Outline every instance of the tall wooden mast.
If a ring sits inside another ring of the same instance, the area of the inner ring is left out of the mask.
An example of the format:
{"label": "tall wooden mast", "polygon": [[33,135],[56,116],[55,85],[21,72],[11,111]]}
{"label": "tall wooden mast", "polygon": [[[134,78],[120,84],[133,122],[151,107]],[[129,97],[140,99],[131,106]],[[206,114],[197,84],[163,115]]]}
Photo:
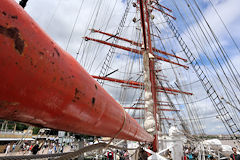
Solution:
{"label": "tall wooden mast", "polygon": [[158,150],[158,132],[159,128],[157,122],[157,98],[156,85],[155,74],[154,69],[155,71],[155,65],[152,46],[151,39],[149,13],[148,5],[146,5],[150,3],[150,0],[139,0],[140,11],[141,23],[142,30],[143,44],[142,52],[143,52],[144,75],[145,95],[145,108],[147,108],[147,113],[146,111],[144,126],[147,132],[148,132],[154,135],[153,150],[153,151],[157,152]]}
{"label": "tall wooden mast", "polygon": [[[144,83],[132,81],[113,78],[107,77],[93,76],[94,78],[99,79],[105,80],[113,82],[127,84],[126,87],[130,87],[138,89],[142,89],[144,87],[145,91],[144,98],[144,108],[140,108],[145,110],[144,123],[144,128],[146,131],[154,136],[154,140],[152,144],[153,147],[153,151],[158,152],[158,134],[161,129],[159,120],[165,118],[158,117],[157,114],[159,110],[158,106],[164,106],[163,104],[159,104],[157,98],[157,93],[162,92],[166,94],[172,94],[176,95],[176,93],[192,95],[192,93],[180,91],[171,88],[167,88],[162,86],[157,86],[155,76],[156,78],[156,73],[160,70],[155,70],[155,61],[159,60],[179,66],[188,69],[187,65],[180,64],[179,62],[173,62],[169,57],[177,58],[178,60],[182,60],[187,63],[187,60],[185,59],[170,53],[168,53],[152,46],[151,38],[152,32],[151,34],[150,21],[150,14],[152,9],[159,11],[163,14],[175,20],[176,18],[172,16],[164,11],[158,8],[154,7],[156,5],[161,7],[171,12],[173,11],[168,8],[157,3],[157,1],[149,0],[137,0],[138,4],[137,6],[134,2],[133,6],[140,9],[140,14],[142,37],[142,43],[136,42],[130,39],[119,36],[94,29],[91,29],[91,32],[101,34],[115,38],[129,43],[137,47],[137,49],[116,44],[93,38],[88,37],[84,37],[86,41],[94,41],[103,44],[118,48],[135,54],[139,54],[143,56]],[[162,57],[157,54],[163,54],[161,55],[169,56],[168,58]],[[143,119],[143,116],[138,118]],[[158,78],[159,81],[163,79]],[[138,48],[141,47],[141,49]]]}

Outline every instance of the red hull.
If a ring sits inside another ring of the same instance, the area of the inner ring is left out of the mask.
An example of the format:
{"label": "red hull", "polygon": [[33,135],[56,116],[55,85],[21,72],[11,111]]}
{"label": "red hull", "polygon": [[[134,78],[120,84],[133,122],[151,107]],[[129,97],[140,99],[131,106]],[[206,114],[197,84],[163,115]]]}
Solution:
{"label": "red hull", "polygon": [[153,137],[146,132],[130,115],[126,114],[126,119],[125,124],[122,130],[121,129],[124,123],[124,110],[80,65],[78,62],[63,50],[49,37],[40,28],[14,0],[1,0],[0,11],[0,118],[9,120],[18,121],[59,130],[63,130],[78,133],[92,135],[113,137],[121,130],[117,138],[138,141],[144,141],[149,142],[153,141]]}

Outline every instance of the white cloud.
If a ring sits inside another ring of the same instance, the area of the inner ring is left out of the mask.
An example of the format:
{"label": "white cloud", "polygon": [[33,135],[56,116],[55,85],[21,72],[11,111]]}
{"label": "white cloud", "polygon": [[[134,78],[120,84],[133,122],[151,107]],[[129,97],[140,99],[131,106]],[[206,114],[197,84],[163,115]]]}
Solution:
{"label": "white cloud", "polygon": [[[99,45],[95,42],[88,41],[88,42],[83,41],[82,37],[87,36],[105,40],[109,37],[99,35],[96,33],[90,33],[89,29],[94,28],[114,34],[122,17],[126,4],[121,1],[109,0],[95,1],[97,0],[85,0],[84,2],[69,45],[68,52],[75,57],[80,45],[82,46],[78,58],[82,66],[92,74],[98,75],[109,48],[103,45]],[[44,0],[35,0],[28,2],[26,10],[33,18],[61,47],[65,49],[77,15],[77,13],[82,1],[76,0],[63,1],[63,0],[54,1]],[[139,76],[142,63],[139,58],[130,59],[126,56],[127,52],[117,49],[109,72],[119,68],[119,71],[110,76],[122,79],[127,79],[132,78],[133,81]],[[240,33],[238,33],[238,27],[240,24],[240,11],[238,8],[238,0],[219,0],[214,2],[219,13],[235,38],[240,38]],[[194,82],[198,80],[192,69],[186,70],[177,68],[177,76],[182,84],[186,86],[182,90],[195,93],[192,97],[193,101],[200,100],[207,96],[204,90],[199,82],[190,85],[186,85],[187,84]],[[203,12],[213,30],[219,37],[224,46],[228,49],[234,52],[235,50],[223,26],[210,5],[208,5]],[[121,95],[125,94],[124,100],[128,102],[136,101],[140,94],[140,90],[126,89],[128,91],[118,90],[114,87],[121,87],[121,85],[107,82],[106,83],[105,89],[115,98],[119,101],[121,101]],[[124,28],[124,33],[122,36],[135,41],[139,40],[138,31],[134,31],[139,24],[134,24],[131,21],[134,16],[135,9],[134,8],[130,10],[127,22]],[[197,102],[193,107],[198,113],[199,117],[206,117],[210,115],[216,115],[216,113],[208,98],[208,100]],[[219,120],[213,117],[210,121],[206,120],[202,120],[207,133],[227,133],[225,131],[213,126],[222,126]],[[160,66],[163,68],[163,73],[168,77],[169,83],[175,87],[174,84],[176,78],[174,74],[171,70],[165,68],[172,68],[169,64],[162,62]],[[165,46],[168,46],[167,51],[171,52],[172,47],[176,51],[180,51],[180,48],[175,40],[170,39],[164,41]],[[213,72],[212,68],[209,68],[211,72],[207,71],[214,86],[220,86],[220,83],[216,79],[216,75],[212,74]],[[159,28],[162,32],[161,37],[171,37],[172,35],[166,34],[166,23],[165,26],[159,24]],[[230,57],[236,66],[239,66],[239,55],[235,54]],[[183,36],[190,48],[194,47],[188,38],[185,30]],[[178,102],[174,96],[170,96],[174,103],[184,103],[179,94],[178,97]],[[94,20],[98,10],[94,10],[96,3],[102,3],[97,17],[95,21]],[[190,17],[189,20],[192,29],[196,27],[198,34],[200,31]],[[158,13],[154,12],[156,18],[155,22],[160,21],[162,17],[157,18]],[[187,114],[185,108],[181,108],[186,116]],[[177,55],[185,57],[183,53],[177,53]],[[161,98],[166,101],[166,98],[162,94]],[[172,116],[171,113],[166,113],[167,116]],[[202,0],[207,4],[208,0]],[[161,46],[157,42],[155,46]],[[177,16],[177,11],[173,14]],[[92,13],[93,15],[93,19],[91,19]],[[109,23],[108,21],[110,16],[111,16]],[[109,27],[105,27],[107,23]],[[199,38],[203,39],[203,35]],[[108,42],[112,42],[111,38]],[[203,44],[207,44],[205,40]],[[123,45],[127,43],[119,43]],[[115,9],[112,12],[115,5]],[[222,92],[222,89],[218,90]],[[195,117],[189,117],[190,119]],[[127,65],[128,69],[125,68]],[[128,46],[133,48],[133,46]]]}

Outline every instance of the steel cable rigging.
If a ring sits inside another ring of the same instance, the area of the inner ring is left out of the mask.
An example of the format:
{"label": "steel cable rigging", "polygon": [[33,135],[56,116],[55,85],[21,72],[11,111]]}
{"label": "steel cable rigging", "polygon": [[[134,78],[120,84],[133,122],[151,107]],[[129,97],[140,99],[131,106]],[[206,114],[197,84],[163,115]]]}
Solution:
{"label": "steel cable rigging", "polygon": [[[202,125],[200,121],[196,121],[198,122],[190,122],[191,127],[192,125],[192,130],[194,133],[195,135],[196,133],[195,125],[198,129],[198,131],[200,131],[202,135],[205,134],[203,130],[203,129]],[[194,111],[189,108],[191,107],[187,107],[188,114],[191,118],[192,116],[196,118],[199,117],[196,115],[198,115],[196,110],[194,110]],[[190,103],[188,102],[186,102],[186,98],[184,98],[185,104],[186,105],[188,106]],[[158,29],[156,30],[160,32],[158,33],[161,34],[161,33],[156,25],[154,26]],[[170,43],[171,48],[173,48],[173,46],[171,42],[172,41],[169,41]],[[171,67],[174,71],[175,69],[174,70],[172,64]],[[164,44],[163,46],[163,47],[166,52],[165,46],[164,48]],[[176,75],[176,73],[175,75],[176,79],[178,79]],[[194,126],[193,123],[196,123]],[[166,31],[166,27],[164,27],[165,29]],[[158,37],[162,37],[160,35]],[[204,98],[206,99],[209,97]],[[159,40],[162,41],[162,39]],[[163,42],[160,43],[163,44]],[[175,71],[173,72],[175,73]]]}
{"label": "steel cable rigging", "polygon": [[[108,19],[106,24],[104,24],[105,26],[104,30],[105,32],[107,28],[112,17],[116,7],[116,5],[118,1],[116,0],[115,1],[114,5],[110,13],[110,15]],[[99,43],[95,52],[95,55],[92,57],[94,57],[92,61],[90,63],[90,67],[89,65],[88,71],[91,72],[92,67],[92,63],[93,65],[95,61],[97,57],[97,56],[99,53],[100,48],[100,44]],[[103,39],[104,35],[103,34],[101,39]]]}
{"label": "steel cable rigging", "polygon": [[[180,13],[180,10],[177,7],[176,3],[173,2],[175,4],[175,6],[176,7],[182,18],[184,19],[181,13]],[[225,86],[224,83],[221,80],[220,76],[218,76],[218,79],[219,79],[223,87]],[[185,19],[184,21],[186,23]],[[235,117],[238,117],[235,115]],[[213,76],[214,74],[212,74]],[[189,27],[186,27],[189,28]],[[228,93],[225,93],[228,94]],[[189,18],[188,18],[189,19]],[[191,29],[191,28],[190,29]],[[191,36],[191,35],[190,35]],[[203,66],[204,67],[204,66]],[[217,86],[218,87],[218,86]],[[226,87],[225,88],[226,88]],[[225,89],[224,89],[225,90]],[[226,92],[226,91],[225,92]]]}
{"label": "steel cable rigging", "polygon": [[[233,94],[234,94],[235,98],[240,102],[233,88],[231,83],[230,83],[229,79],[220,62],[220,61],[217,56],[213,50],[213,49],[211,50],[213,51],[215,58],[216,58],[218,63],[221,68],[222,72],[223,70],[224,76],[225,76],[227,81],[228,81],[228,85],[229,84]],[[219,80],[223,86],[224,91],[228,98],[230,98],[231,101],[233,101],[232,97],[231,96],[224,86],[225,86],[220,76],[214,66],[213,63],[211,63],[219,79]],[[201,22],[199,18],[197,21],[197,17],[198,17],[196,12],[194,12],[194,10],[190,7],[189,8],[190,10],[194,17],[194,18],[199,26],[204,36],[209,43],[208,39],[205,34],[202,28],[198,22],[199,20],[201,24]],[[217,50],[217,47],[213,41],[213,40],[210,36],[208,32],[204,26],[205,25],[202,25],[210,39],[214,45]],[[235,114],[234,114],[235,118],[239,120],[238,121],[240,120],[238,116]],[[221,53],[223,53],[221,47],[222,46],[219,46]],[[205,18],[204,19],[205,21],[208,25],[210,27]],[[190,4],[189,6],[191,6],[191,4],[190,2],[187,4]],[[231,113],[236,113],[237,112],[233,112]],[[210,48],[211,46],[209,42]],[[203,13],[202,16],[204,17]],[[211,28],[210,29],[212,32]],[[209,60],[210,62],[210,59]]]}
{"label": "steel cable rigging", "polygon": [[[197,122],[200,124],[193,125],[193,122],[190,122],[190,125],[193,127],[191,127],[194,134],[196,134],[196,130],[194,129],[196,125],[198,129],[201,133],[202,134],[204,134],[203,128],[200,122]],[[196,115],[198,114],[196,112],[193,114],[193,112],[188,109],[188,111],[189,115],[191,111],[191,115]],[[161,43],[162,44],[165,51],[166,51],[166,50],[163,44],[162,39],[160,39]],[[158,33],[161,34],[157,26],[155,25],[156,30],[157,28]],[[172,42],[171,44],[170,42],[170,46],[173,48]],[[187,105],[188,104],[185,100],[185,104]],[[173,70],[173,66],[171,64],[171,66]],[[158,37],[162,37],[159,35],[158,35]],[[165,29],[166,31],[166,26]],[[173,105],[175,105],[174,103]]]}
{"label": "steel cable rigging", "polygon": [[[221,115],[220,117],[227,130],[228,131],[232,138],[237,138],[236,132],[237,133],[240,131],[234,120],[231,118],[228,111],[224,105],[221,101],[218,94],[217,95],[216,91],[211,84],[206,76],[206,75],[201,68],[195,57],[190,50],[183,40],[181,36],[178,32],[176,28],[171,21],[167,16],[163,15],[168,22],[169,26],[174,34],[175,34],[179,43],[182,47],[185,52],[185,53],[189,60],[190,61],[192,62],[192,67],[194,68],[195,72],[202,81],[203,86],[211,98],[211,100],[213,103],[215,108],[219,115]],[[205,85],[210,84],[207,86]],[[230,134],[231,131],[232,134]]]}
{"label": "steel cable rigging", "polygon": [[[86,28],[84,34],[85,36],[87,32],[89,27],[94,15],[95,11],[97,11],[97,7],[100,6],[99,3],[100,2],[102,1],[100,0],[98,0],[95,4],[95,6],[93,10],[93,14],[92,12],[91,17],[86,27],[84,28]],[[78,51],[77,51],[75,59],[78,60],[78,57],[83,44],[84,40],[82,39],[80,44],[78,48]],[[80,63],[81,65],[84,56],[84,52],[83,52],[80,59]]]}
{"label": "steel cable rigging", "polygon": [[60,6],[60,4],[61,4],[63,0],[59,0],[56,7],[55,8],[53,13],[49,21],[46,26],[46,31],[48,29],[54,18],[57,11]]}
{"label": "steel cable rigging", "polygon": [[[215,40],[218,45],[218,49],[217,47],[213,41],[214,41],[211,37],[207,30],[204,26],[202,23],[202,25],[211,41],[212,41],[212,43],[216,49],[216,50],[220,49],[220,51],[216,52],[220,54],[220,53],[224,54],[221,45],[217,39],[215,34],[213,32],[211,28],[206,20],[199,7],[198,8],[201,14],[204,19],[204,20],[209,28],[209,29],[213,35],[213,36]],[[226,63],[224,60],[220,61],[218,58],[218,57],[213,50],[212,48],[212,50],[214,54],[214,56],[218,63],[220,67],[224,74],[224,75],[229,83],[230,86],[232,90],[235,95],[234,95],[238,100],[238,98],[235,93],[233,89],[232,84],[229,82],[230,80],[226,74],[226,73],[222,66],[221,62],[225,63],[229,64],[229,63],[226,59]],[[239,84],[238,81],[237,81],[235,76],[231,68],[230,67],[230,71],[227,66],[227,70],[228,69],[231,74],[232,72],[231,77],[233,74],[233,80]],[[194,12],[194,10],[189,7],[193,16],[197,18],[198,17],[196,12]],[[201,28],[201,27],[198,22],[198,24],[204,36],[208,42],[209,42],[205,34]],[[201,24],[200,18],[198,21],[197,19],[196,22],[200,21]],[[222,58],[221,54],[220,56],[219,54],[220,58]],[[239,88],[238,85],[237,86],[236,84],[237,88]],[[190,6],[192,5],[189,2]],[[215,71],[216,73],[218,72],[216,71]],[[193,15],[195,14],[196,16]],[[209,44],[210,46],[210,43]]]}
{"label": "steel cable rigging", "polygon": [[82,3],[81,3],[77,12],[77,15],[75,19],[74,24],[71,31],[67,44],[66,49],[67,52],[70,42],[71,39],[76,26],[80,13],[84,2],[84,0],[82,0]]}

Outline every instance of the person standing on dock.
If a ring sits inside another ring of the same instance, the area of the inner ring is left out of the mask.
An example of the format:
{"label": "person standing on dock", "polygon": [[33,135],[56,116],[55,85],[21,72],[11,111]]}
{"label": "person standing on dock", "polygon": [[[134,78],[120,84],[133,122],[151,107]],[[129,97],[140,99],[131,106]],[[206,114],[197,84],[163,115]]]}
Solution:
{"label": "person standing on dock", "polygon": [[240,155],[236,153],[238,152],[237,151],[236,147],[232,147],[232,151],[234,152],[230,155],[230,160],[240,160]]}
{"label": "person standing on dock", "polygon": [[107,153],[107,156],[108,160],[113,160],[113,156],[114,158],[113,153],[113,151],[112,153],[111,151]]}
{"label": "person standing on dock", "polygon": [[37,143],[33,146],[31,150],[32,154],[36,155],[37,153],[40,149],[38,142],[37,140]]}
{"label": "person standing on dock", "polygon": [[8,154],[10,151],[10,147],[11,149],[10,143],[9,143],[6,148],[5,150],[5,154]]}
{"label": "person standing on dock", "polygon": [[12,152],[15,150],[16,146],[15,142],[12,147]]}

